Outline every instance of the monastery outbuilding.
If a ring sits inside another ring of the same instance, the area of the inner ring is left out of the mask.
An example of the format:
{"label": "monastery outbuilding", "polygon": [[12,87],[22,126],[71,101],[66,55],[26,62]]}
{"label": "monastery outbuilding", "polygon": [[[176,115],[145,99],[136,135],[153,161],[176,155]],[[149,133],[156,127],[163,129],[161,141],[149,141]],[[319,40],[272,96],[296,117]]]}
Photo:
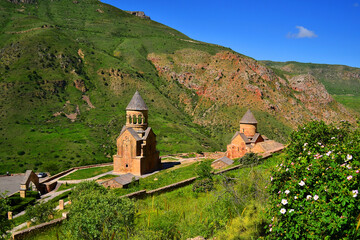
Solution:
{"label": "monastery outbuilding", "polygon": [[268,139],[267,137],[257,132],[257,125],[258,123],[254,116],[249,109],[245,114],[240,121],[240,130],[235,133],[229,145],[227,145],[227,152],[226,156],[231,159],[240,158],[246,154],[252,152],[261,154],[265,155],[280,151],[284,148],[284,145],[273,140]]}
{"label": "monastery outbuilding", "polygon": [[117,149],[117,154],[113,156],[114,162],[114,173],[131,173],[138,176],[158,170],[161,168],[161,160],[159,157],[159,151],[156,150],[156,136],[153,131],[148,125],[148,109],[144,101],[137,90],[126,109],[126,124],[122,129],[116,141]]}

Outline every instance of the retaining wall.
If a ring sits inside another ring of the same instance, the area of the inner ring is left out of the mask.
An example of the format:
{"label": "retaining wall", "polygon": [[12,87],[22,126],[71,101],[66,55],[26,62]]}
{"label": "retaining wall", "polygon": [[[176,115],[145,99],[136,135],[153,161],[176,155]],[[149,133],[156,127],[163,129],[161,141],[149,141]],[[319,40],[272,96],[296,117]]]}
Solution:
{"label": "retaining wall", "polygon": [[37,232],[45,229],[45,228],[54,226],[60,223],[64,220],[66,219],[66,217],[62,217],[62,218],[55,219],[49,222],[43,223],[26,229],[21,231],[16,232],[12,234],[12,239],[16,240],[25,239],[31,234],[33,234]]}

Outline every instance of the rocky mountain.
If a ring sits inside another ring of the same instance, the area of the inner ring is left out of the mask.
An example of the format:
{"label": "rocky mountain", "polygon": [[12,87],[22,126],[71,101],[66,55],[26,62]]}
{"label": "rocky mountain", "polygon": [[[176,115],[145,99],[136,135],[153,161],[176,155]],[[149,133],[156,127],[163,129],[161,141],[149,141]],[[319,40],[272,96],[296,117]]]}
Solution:
{"label": "rocky mountain", "polygon": [[0,1],[0,172],[20,172],[29,169],[55,172],[72,166],[110,161],[115,151],[115,140],[125,121],[125,108],[135,91],[139,90],[149,109],[149,124],[157,135],[159,149],[162,155],[179,152],[223,150],[238,127],[240,119],[249,107],[259,122],[259,130],[270,138],[286,143],[288,132],[298,124],[311,119],[322,119],[328,122],[344,120],[355,121],[354,112],[346,109],[330,96],[314,74],[289,74],[223,47],[193,40],[178,31],[146,18],[141,18],[95,0],[67,0],[37,1],[33,3]]}

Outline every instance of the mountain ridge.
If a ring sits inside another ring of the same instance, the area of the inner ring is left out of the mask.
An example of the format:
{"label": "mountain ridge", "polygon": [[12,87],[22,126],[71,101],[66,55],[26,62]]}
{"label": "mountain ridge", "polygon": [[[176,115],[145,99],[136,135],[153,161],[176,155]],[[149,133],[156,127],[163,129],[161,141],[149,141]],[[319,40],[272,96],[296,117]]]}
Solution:
{"label": "mountain ridge", "polygon": [[[125,108],[137,89],[149,108],[149,126],[153,128],[158,137],[158,148],[162,154],[185,152],[224,150],[235,131],[243,114],[250,108],[259,122],[260,132],[279,141],[286,142],[288,132],[299,123],[312,119],[323,119],[329,121],[338,121],[345,118],[354,123],[353,113],[332,100],[315,105],[301,100],[309,98],[307,94],[293,89],[288,78],[254,59],[235,52],[227,48],[194,40],[176,30],[151,20],[139,18],[107,4],[94,0],[55,0],[51,1],[39,1],[35,4],[14,4],[6,1],[0,2],[0,105],[1,112],[0,125],[0,160],[1,172],[21,172],[27,169],[55,172],[74,166],[110,161],[115,149],[115,140],[125,122]],[[304,77],[304,81],[317,84],[316,80]]]}

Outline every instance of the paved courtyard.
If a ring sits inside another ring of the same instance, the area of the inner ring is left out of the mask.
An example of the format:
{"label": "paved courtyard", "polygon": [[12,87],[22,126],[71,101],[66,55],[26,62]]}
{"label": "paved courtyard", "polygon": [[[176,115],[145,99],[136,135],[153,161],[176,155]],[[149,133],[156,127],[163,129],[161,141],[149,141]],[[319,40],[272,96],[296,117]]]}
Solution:
{"label": "paved courtyard", "polygon": [[24,175],[16,175],[14,176],[8,176],[0,177],[0,193],[5,193],[3,192],[7,191],[6,195],[10,195],[20,190],[20,184],[24,177]]}

